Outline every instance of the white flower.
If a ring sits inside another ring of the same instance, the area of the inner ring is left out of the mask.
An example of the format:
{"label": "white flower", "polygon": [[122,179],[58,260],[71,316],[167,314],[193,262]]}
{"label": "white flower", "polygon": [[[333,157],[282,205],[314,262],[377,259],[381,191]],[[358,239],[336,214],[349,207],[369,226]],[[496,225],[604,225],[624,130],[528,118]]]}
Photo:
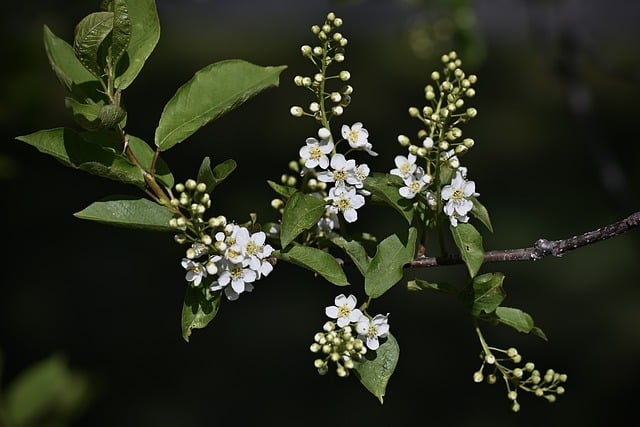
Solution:
{"label": "white flower", "polygon": [[365,150],[369,154],[376,157],[379,153],[372,151],[372,144],[368,140],[369,133],[366,129],[362,127],[364,125],[360,122],[356,122],[350,127],[346,125],[342,125],[341,131],[342,137],[347,140],[351,148],[358,150]]}
{"label": "white flower", "polygon": [[326,307],[325,312],[327,316],[333,319],[337,319],[337,325],[342,328],[350,323],[356,323],[364,314],[359,309],[355,308],[357,301],[355,295],[350,295],[347,297],[343,294],[339,294],[334,301],[335,305]]}
{"label": "white flower", "polygon": [[364,314],[357,323],[356,328],[359,338],[366,342],[366,346],[371,350],[377,350],[379,347],[379,339],[387,336],[389,332],[388,318],[388,314],[386,315],[379,314],[370,319]]}
{"label": "white flower", "polygon": [[207,270],[198,262],[196,262],[187,258],[183,258],[181,262],[182,267],[188,270],[185,277],[187,281],[192,282],[195,287],[199,286],[203,278],[207,276]]}
{"label": "white flower", "polygon": [[249,291],[253,289],[252,283],[257,279],[257,272],[247,267],[248,267],[250,260],[246,258],[240,263],[222,262],[219,267],[221,271],[218,278],[217,282],[211,286],[211,290],[218,290],[226,287],[229,285],[236,294],[240,294],[245,291]]}
{"label": "white flower", "polygon": [[475,182],[465,180],[459,170],[456,173],[450,184],[443,187],[441,193],[442,200],[447,201],[443,208],[444,212],[449,216],[451,224],[455,227],[458,222],[468,222],[468,217],[467,215],[473,207],[473,202],[467,198],[474,196],[480,195],[475,192]]}
{"label": "white flower", "polygon": [[323,171],[317,174],[318,181],[327,182],[335,182],[335,186],[344,186],[347,179],[353,172],[356,166],[354,159],[347,160],[343,154],[337,153],[331,157],[330,165],[333,170],[331,171]]}
{"label": "white flower", "polygon": [[399,192],[402,197],[408,199],[413,199],[416,195],[422,191],[424,187],[430,183],[432,179],[430,175],[425,175],[424,171],[421,167],[417,167],[414,174],[410,175],[404,179],[405,186],[400,188]]}
{"label": "white flower", "polygon": [[396,167],[389,172],[393,175],[399,176],[404,179],[408,177],[413,174],[417,167],[415,163],[417,157],[411,153],[406,157],[400,155],[396,156],[394,160]]}
{"label": "white flower", "polygon": [[315,138],[309,137],[306,141],[306,145],[299,150],[299,154],[302,159],[305,160],[305,167],[312,169],[319,165],[321,169],[326,169],[329,165],[329,159],[327,155],[333,150],[334,146],[333,142],[330,140],[323,140],[319,141]]}
{"label": "white flower", "polygon": [[356,210],[364,205],[365,201],[363,196],[356,193],[356,188],[350,188],[332,187],[329,191],[328,199],[332,201],[332,206],[329,207],[330,211],[334,212],[338,211],[342,213],[347,222],[351,223],[357,220],[357,212]]}
{"label": "white flower", "polygon": [[370,169],[367,164],[362,164],[355,167],[351,172],[347,178],[347,183],[354,186],[358,189],[362,189],[363,187],[364,180],[368,177],[370,173]]}

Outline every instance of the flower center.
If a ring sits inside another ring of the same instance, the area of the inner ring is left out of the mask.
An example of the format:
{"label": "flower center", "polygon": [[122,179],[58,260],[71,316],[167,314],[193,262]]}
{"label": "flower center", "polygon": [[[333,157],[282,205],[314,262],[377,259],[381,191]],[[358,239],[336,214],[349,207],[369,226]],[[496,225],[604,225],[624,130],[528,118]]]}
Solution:
{"label": "flower center", "polygon": [[253,255],[259,251],[260,247],[255,242],[251,241],[248,244],[247,242],[246,248],[245,248],[248,255]]}
{"label": "flower center", "polygon": [[347,174],[346,170],[342,169],[336,169],[333,174],[335,181],[343,181],[346,179],[347,175]]}
{"label": "flower center", "polygon": [[351,142],[355,143],[358,141],[359,135],[358,131],[356,130],[351,130],[349,133],[348,138]]}
{"label": "flower center", "polygon": [[309,152],[312,159],[317,159],[321,158],[322,154],[323,154],[319,147],[318,147],[315,146],[310,148]]}
{"label": "flower center", "polygon": [[351,204],[349,199],[347,198],[340,198],[337,202],[337,208],[338,206],[339,210],[344,211],[350,208]]}
{"label": "flower center", "polygon": [[230,275],[234,281],[242,278],[244,275],[243,270],[241,266],[235,266],[229,270]]}
{"label": "flower center", "polygon": [[452,199],[457,200],[462,200],[464,197],[462,190],[458,189],[454,190],[454,191],[452,195]]}
{"label": "flower center", "polygon": [[338,317],[348,317],[350,314],[351,310],[347,304],[338,307]]}

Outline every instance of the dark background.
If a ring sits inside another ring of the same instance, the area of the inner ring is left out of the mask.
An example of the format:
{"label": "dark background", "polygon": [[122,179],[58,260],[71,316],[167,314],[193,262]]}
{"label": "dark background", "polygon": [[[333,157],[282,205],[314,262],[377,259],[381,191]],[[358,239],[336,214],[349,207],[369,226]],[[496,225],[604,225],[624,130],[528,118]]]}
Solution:
{"label": "dark background", "polygon": [[[97,8],[98,1],[10,2],[0,20],[2,59],[0,182],[2,188],[3,250],[0,289],[0,347],[4,355],[3,386],[35,362],[61,351],[72,367],[95,378],[96,396],[73,426],[198,426],[269,423],[349,423],[353,425],[564,425],[607,426],[612,418],[635,419],[635,392],[640,375],[640,236],[637,230],[569,253],[560,259],[483,266],[482,272],[505,271],[506,304],[528,311],[549,338],[549,342],[502,327],[484,329],[491,345],[504,348],[515,345],[528,361],[568,374],[567,392],[554,405],[522,393],[520,414],[511,413],[503,385],[474,384],[471,378],[478,365],[479,344],[461,307],[445,295],[406,292],[401,282],[374,304],[390,314],[391,329],[402,352],[382,405],[353,378],[318,377],[308,347],[325,319],[323,310],[340,291],[364,296],[360,283],[340,289],[284,262],[237,302],[225,302],[213,323],[184,343],[180,333],[180,314],[185,285],[181,249],[168,234],[134,232],[76,219],[71,215],[103,196],[137,191],[66,167],[13,138],[42,129],[74,125],[64,109],[63,92],[49,66],[42,45],[43,24],[70,42],[76,22]],[[277,180],[306,138],[316,133],[315,123],[288,115],[290,105],[309,103],[308,93],[292,84],[293,76],[313,72],[299,53],[299,46],[316,41],[308,29],[334,10],[345,22],[341,32],[349,39],[345,67],[352,73],[353,101],[343,117],[346,124],[362,120],[379,157],[368,162],[373,170],[390,170],[393,156],[403,151],[395,142],[399,133],[413,135],[419,124],[407,116],[407,107],[424,105],[423,89],[441,54],[455,48],[463,57],[465,71],[480,76],[474,104],[480,115],[462,130],[477,143],[464,161],[492,218],[495,233],[484,233],[485,249],[529,247],[539,238],[566,238],[617,221],[639,209],[638,127],[640,9],[632,1],[257,1],[158,0],[161,40],[135,83],[124,93],[129,132],[151,142],[164,103],[197,70],[220,59],[241,58],[262,65],[287,65],[279,88],[270,89],[164,154],[177,180],[194,177],[204,155],[216,163],[232,157],[239,163],[236,171],[215,193],[213,213],[244,221],[254,211],[262,222],[275,219],[267,179]],[[394,213],[364,208],[358,225],[383,237],[402,224]],[[465,279],[462,267],[407,272],[424,280]]]}

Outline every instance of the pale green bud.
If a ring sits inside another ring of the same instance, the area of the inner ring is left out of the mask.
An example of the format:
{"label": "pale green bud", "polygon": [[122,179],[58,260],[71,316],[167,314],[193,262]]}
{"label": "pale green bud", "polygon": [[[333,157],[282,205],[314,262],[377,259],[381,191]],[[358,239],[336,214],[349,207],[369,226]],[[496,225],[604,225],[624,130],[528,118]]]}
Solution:
{"label": "pale green bud", "polygon": [[343,62],[345,58],[344,54],[342,53],[336,53],[334,56],[334,61],[339,62]]}
{"label": "pale green bud", "polygon": [[335,41],[339,42],[343,37],[341,33],[337,32],[335,32],[332,37],[334,41]]}
{"label": "pale green bud", "polygon": [[311,46],[307,45],[303,45],[301,48],[301,52],[303,56],[308,57],[310,57],[312,54],[312,50]]}
{"label": "pale green bud", "polygon": [[203,234],[200,239],[201,239],[202,243],[206,245],[210,245],[212,243],[212,239],[210,235],[206,234]]}
{"label": "pale green bud", "polygon": [[350,74],[348,71],[344,70],[340,72],[339,77],[342,81],[346,81],[350,80]]}
{"label": "pale green bud", "polygon": [[334,115],[338,116],[343,114],[344,110],[344,109],[342,106],[339,105],[332,107],[332,109],[331,109]]}
{"label": "pale green bud", "polygon": [[405,135],[398,135],[397,139],[398,143],[402,146],[406,146],[410,145],[410,139]]}
{"label": "pale green bud", "polygon": [[473,118],[477,116],[477,111],[475,108],[471,107],[466,110],[467,117]]}
{"label": "pale green bud", "polygon": [[336,92],[332,92],[330,95],[330,98],[332,102],[338,103],[341,101],[342,97],[340,93]]}
{"label": "pale green bud", "polygon": [[427,148],[425,149],[429,149],[433,148],[434,142],[432,138],[428,137],[426,137],[423,142],[423,147]]}
{"label": "pale green bud", "polygon": [[465,91],[465,95],[470,98],[474,97],[476,93],[475,89],[471,88],[470,88]]}
{"label": "pale green bud", "polygon": [[410,116],[414,118],[419,117],[420,113],[418,109],[419,108],[414,107],[410,107],[408,111]]}
{"label": "pale green bud", "polygon": [[341,38],[341,39],[339,43],[341,47],[345,47],[348,43],[348,39],[345,37]]}
{"label": "pale green bud", "polygon": [[186,235],[184,234],[175,234],[174,237],[175,242],[179,244],[184,244],[187,240]]}
{"label": "pale green bud", "polygon": [[514,390],[512,390],[508,392],[507,396],[509,400],[515,401],[517,398],[517,392]]}
{"label": "pale green bud", "polygon": [[317,82],[322,82],[324,79],[324,77],[322,73],[316,73],[314,76],[314,80]]}
{"label": "pale green bud", "polygon": [[177,220],[177,226],[181,228],[182,227],[186,226],[187,221],[186,220],[184,217],[179,217]]}
{"label": "pale green bud", "polygon": [[475,371],[473,375],[473,381],[477,383],[479,383],[483,381],[484,380],[484,376],[482,372],[480,371]]}
{"label": "pale green bud", "polygon": [[315,102],[312,102],[309,106],[309,110],[314,113],[318,112],[320,110],[320,106],[319,103]]}
{"label": "pale green bud", "polygon": [[422,147],[418,147],[417,152],[417,156],[422,157],[426,157],[428,151],[426,148]]}
{"label": "pale green bud", "polygon": [[472,74],[468,76],[468,80],[469,80],[471,84],[475,84],[477,81],[477,76]]}
{"label": "pale green bud", "polygon": [[315,34],[319,33],[321,30],[320,26],[316,25],[313,25],[311,28],[311,32]]}
{"label": "pale green bud", "polygon": [[175,228],[177,228],[177,219],[175,218],[171,218],[169,221],[169,223],[170,227]]}
{"label": "pale green bud", "polygon": [[334,12],[329,12],[327,15],[327,20],[331,22],[332,20],[333,22],[336,17]]}
{"label": "pale green bud", "polygon": [[337,17],[333,20],[333,25],[336,27],[338,27],[342,25],[343,24],[343,20],[341,18]]}
{"label": "pale green bud", "polygon": [[344,85],[341,90],[341,93],[344,95],[351,95],[353,92],[353,87],[350,85]]}
{"label": "pale green bud", "polygon": [[196,181],[192,179],[188,179],[185,184],[186,188],[189,190],[193,190],[195,189],[197,185]]}
{"label": "pale green bud", "polygon": [[202,193],[206,191],[206,184],[204,183],[198,183],[196,186],[196,191],[200,192]]}
{"label": "pale green bud", "polygon": [[323,52],[323,48],[319,46],[315,46],[312,50],[314,55],[317,56],[322,56],[324,51]]}
{"label": "pale green bud", "polygon": [[431,74],[431,79],[435,81],[438,81],[440,79],[440,75],[437,71],[433,71]]}
{"label": "pale green bud", "polygon": [[186,257],[189,259],[194,259],[196,256],[196,251],[194,250],[195,249],[191,247],[186,250]]}
{"label": "pale green bud", "polygon": [[218,269],[215,263],[211,261],[210,261],[206,263],[205,267],[207,271],[208,274],[213,275],[217,274],[218,270]]}
{"label": "pale green bud", "polygon": [[485,355],[484,359],[487,364],[491,364],[490,365],[495,363],[495,356],[492,354],[490,353]]}

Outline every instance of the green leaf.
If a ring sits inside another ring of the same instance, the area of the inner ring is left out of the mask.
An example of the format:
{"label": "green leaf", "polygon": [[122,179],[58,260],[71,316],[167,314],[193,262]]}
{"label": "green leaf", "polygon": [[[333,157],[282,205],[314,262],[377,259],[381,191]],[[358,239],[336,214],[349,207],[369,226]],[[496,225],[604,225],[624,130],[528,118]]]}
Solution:
{"label": "green leaf", "polygon": [[525,333],[531,332],[534,327],[534,322],[531,316],[525,312],[519,309],[510,307],[505,307],[501,306],[496,308],[495,311],[497,318],[500,322],[509,326],[520,332]]}
{"label": "green leaf", "polygon": [[114,13],[113,18],[113,27],[111,35],[111,44],[109,52],[110,57],[110,61],[113,67],[116,67],[119,61],[125,53],[131,38],[131,24],[125,0],[113,0],[111,3],[111,11]]}
{"label": "green leaf", "polygon": [[135,185],[140,188],[144,188],[145,184],[141,171],[118,152],[123,147],[118,147],[119,141],[116,137],[113,142],[113,148],[106,148],[92,141],[101,140],[116,134],[109,132],[90,132],[81,134],[67,128],[55,128],[53,129],[43,130],[27,135],[16,137],[17,140],[28,143],[36,148],[41,152],[52,156],[66,166],[85,171],[89,173],[121,182]]}
{"label": "green leaf", "polygon": [[493,232],[493,230],[487,209],[478,201],[476,197],[470,197],[469,199],[472,201],[473,205],[471,212],[472,215],[476,218],[491,232]]}
{"label": "green leaf", "polygon": [[59,81],[66,90],[77,100],[84,103],[90,102],[101,104],[107,103],[107,98],[103,91],[98,78],[86,69],[78,59],[72,47],[66,42],[58,37],[45,25],[43,32],[44,45],[49,62]]}
{"label": "green leaf", "polygon": [[216,316],[221,303],[222,291],[211,292],[203,286],[199,287],[188,285],[183,304],[181,323],[182,327],[182,337],[187,343],[194,329],[200,329],[206,327]]}
{"label": "green leaf", "polygon": [[482,237],[472,224],[464,223],[458,223],[457,226],[450,226],[450,230],[452,234],[454,241],[460,252],[461,257],[465,263],[471,277],[474,277],[478,272],[484,261],[484,251],[482,241]]}
{"label": "green leaf", "polygon": [[375,351],[369,351],[361,361],[356,361],[353,369],[360,382],[383,404],[383,400],[388,382],[396,367],[399,357],[399,347],[397,342],[393,335],[388,334],[385,342],[381,343],[379,348]]}
{"label": "green leaf", "polygon": [[287,66],[269,67],[261,67],[242,60],[227,60],[212,64],[198,71],[191,80],[179,88],[175,94],[165,106],[155,133],[155,144],[162,152],[183,141],[203,126],[230,111],[265,89],[279,84],[279,75]]}
{"label": "green leaf", "polygon": [[410,200],[403,198],[399,193],[399,188],[390,181],[393,177],[392,175],[379,173],[374,173],[364,180],[364,188],[372,193],[372,201],[379,201],[388,205],[400,213],[410,225],[414,214],[413,205]]}
{"label": "green leaf", "polygon": [[282,248],[287,247],[299,234],[313,226],[315,226],[325,211],[326,202],[321,198],[310,195],[306,195],[300,192],[295,192],[288,200],[283,211],[280,235],[281,244]]}
{"label": "green leaf", "polygon": [[61,355],[55,354],[28,367],[17,375],[8,386],[4,395],[4,415],[11,421],[10,425],[21,426],[52,425],[65,425],[71,419],[79,415],[93,397],[93,385],[85,373],[71,371],[65,358]]}
{"label": "green leaf", "polygon": [[498,273],[486,273],[478,276],[473,279],[472,286],[473,294],[470,302],[471,304],[470,309],[471,315],[478,316],[483,312],[490,313],[497,309],[507,296],[502,286],[504,279],[504,273],[496,272]]}
{"label": "green leaf", "polygon": [[198,172],[198,181],[206,184],[206,192],[209,193],[219,184],[227,178],[235,169],[237,165],[234,160],[230,159],[216,165],[212,171],[211,166],[210,159],[208,156],[203,159]]}
{"label": "green leaf", "polygon": [[345,274],[337,260],[330,254],[320,249],[304,246],[296,245],[284,251],[273,251],[272,256],[278,259],[295,264],[310,270],[320,275],[333,284],[340,286],[349,285]]}
{"label": "green leaf", "polygon": [[119,106],[109,104],[105,105],[90,103],[81,103],[72,98],[68,97],[65,100],[65,105],[72,113],[74,120],[83,128],[91,131],[103,129],[112,129],[126,118],[126,112]]}
{"label": "green leaf", "polygon": [[121,91],[127,88],[135,79],[142,69],[145,63],[155,48],[160,36],[160,25],[155,0],[126,0],[126,6],[131,27],[130,29],[131,33],[125,54],[118,63],[117,72],[117,77],[115,81],[115,88]]}
{"label": "green leaf", "polygon": [[103,224],[135,229],[157,231],[175,232],[175,229],[170,226],[169,222],[173,215],[172,211],[165,207],[145,198],[136,198],[132,196],[112,196],[93,203],[84,209],[74,214],[78,218],[95,221]]}
{"label": "green leaf", "polygon": [[357,241],[348,241],[341,236],[330,239],[334,244],[344,250],[346,254],[350,257],[362,275],[365,276],[369,266],[370,258],[366,252],[365,248]]}
{"label": "green leaf", "polygon": [[289,198],[297,191],[296,188],[279,184],[275,183],[274,181],[268,180],[267,181],[268,185],[277,193],[281,196],[286,200]]}
{"label": "green leaf", "polygon": [[442,283],[437,283],[416,279],[408,282],[407,285],[408,290],[416,291],[421,290],[429,290],[439,292],[448,293],[458,298],[460,294],[460,290],[452,284],[444,282]]}
{"label": "green leaf", "polygon": [[77,25],[75,31],[74,46],[73,44],[74,51],[81,63],[96,77],[101,78],[105,73],[105,65],[99,55],[100,49],[103,42],[111,32],[113,28],[114,15],[113,12],[105,12],[104,11],[90,14],[84,17]]}
{"label": "green leaf", "polygon": [[406,245],[401,242],[397,235],[391,235],[378,244],[376,252],[369,264],[365,277],[365,291],[367,295],[373,298],[378,298],[399,281],[404,276],[404,266],[409,263],[414,259],[416,249],[417,229],[410,226]]}

